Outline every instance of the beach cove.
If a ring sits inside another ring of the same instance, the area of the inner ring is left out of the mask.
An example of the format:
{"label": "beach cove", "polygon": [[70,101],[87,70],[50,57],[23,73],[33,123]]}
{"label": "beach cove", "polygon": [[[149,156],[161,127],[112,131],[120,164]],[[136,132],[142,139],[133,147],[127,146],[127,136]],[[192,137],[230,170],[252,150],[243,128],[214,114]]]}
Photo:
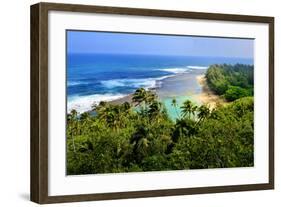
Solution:
{"label": "beach cove", "polygon": [[[97,105],[102,101],[117,103],[130,102],[130,96],[139,88],[143,88],[147,90],[155,90],[157,95],[164,104],[171,116],[174,117],[179,113],[179,108],[182,103],[188,99],[197,104],[210,104],[212,108],[219,99],[205,87],[208,85],[202,79],[208,67],[213,64],[234,64],[238,62],[243,63],[251,63],[251,60],[235,58],[214,57],[174,56],[144,55],[90,54],[69,54],[67,68],[67,113],[74,109],[79,113],[90,111],[93,105]],[[175,97],[178,107],[177,112],[171,103]]]}
{"label": "beach cove", "polygon": [[[148,89],[154,91],[160,100],[164,105],[170,117],[174,120],[180,117],[181,112],[180,108],[185,101],[189,100],[198,105],[206,104],[212,109],[219,105],[226,103],[222,98],[212,92],[209,88],[206,81],[205,75],[206,69],[199,68],[191,70],[187,72],[178,73],[174,76],[168,77],[156,83],[157,87]],[[121,104],[125,102],[132,103],[132,94],[110,101],[110,103],[115,104]],[[173,105],[172,102],[175,98],[176,102],[176,106]]]}

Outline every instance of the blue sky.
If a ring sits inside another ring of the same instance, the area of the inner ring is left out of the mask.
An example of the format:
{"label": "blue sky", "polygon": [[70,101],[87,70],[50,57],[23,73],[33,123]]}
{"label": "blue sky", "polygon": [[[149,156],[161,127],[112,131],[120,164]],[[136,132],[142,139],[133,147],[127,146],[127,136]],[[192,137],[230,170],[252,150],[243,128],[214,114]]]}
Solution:
{"label": "blue sky", "polygon": [[135,34],[119,33],[78,31],[67,31],[67,53],[99,53],[122,54],[131,54],[154,55],[166,55],[189,56],[233,57],[246,58],[253,58],[253,54],[254,40],[246,39],[222,38],[197,37],[189,36],[161,35]]}

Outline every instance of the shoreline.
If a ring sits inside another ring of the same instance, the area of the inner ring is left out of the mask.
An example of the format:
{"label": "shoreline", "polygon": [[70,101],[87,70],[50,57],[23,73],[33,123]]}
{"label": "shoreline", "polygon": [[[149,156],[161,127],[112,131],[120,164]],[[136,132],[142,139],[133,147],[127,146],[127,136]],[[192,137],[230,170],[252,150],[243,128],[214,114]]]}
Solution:
{"label": "shoreline", "polygon": [[[222,105],[226,103],[222,98],[212,92],[209,88],[206,81],[205,74],[202,70],[197,70],[193,74],[187,73],[179,73],[172,76],[167,77],[161,80],[157,80],[156,87],[152,87],[147,89],[156,93],[159,98],[164,102],[167,98],[169,99],[170,95],[172,98],[175,93],[177,97],[187,97],[195,102],[199,105],[204,104],[208,105],[212,109],[218,105]],[[122,97],[108,101],[109,104],[116,105],[122,104],[126,102],[130,103],[130,104],[134,105],[133,100],[132,102],[133,92]]]}
{"label": "shoreline", "polygon": [[195,98],[199,100],[202,104],[206,104],[207,105],[212,109],[220,105],[222,105],[226,104],[226,101],[219,96],[217,95],[212,91],[211,90],[207,84],[207,82],[205,76],[206,75],[198,75],[196,78],[199,84],[202,88],[202,92],[200,94],[196,95],[195,94]]}
{"label": "shoreline", "polygon": [[110,101],[107,102],[114,105],[124,104],[123,103],[127,102],[131,104],[132,104],[132,100],[133,94],[127,94],[129,95],[125,95],[124,97]]}
{"label": "shoreline", "polygon": [[[122,104],[126,102],[129,102],[127,103],[133,104],[132,97],[133,99],[133,93],[126,95],[125,96],[114,100],[108,101],[108,103],[117,105]],[[145,89],[147,90],[155,92],[156,90],[156,88],[147,88],[149,89]]]}

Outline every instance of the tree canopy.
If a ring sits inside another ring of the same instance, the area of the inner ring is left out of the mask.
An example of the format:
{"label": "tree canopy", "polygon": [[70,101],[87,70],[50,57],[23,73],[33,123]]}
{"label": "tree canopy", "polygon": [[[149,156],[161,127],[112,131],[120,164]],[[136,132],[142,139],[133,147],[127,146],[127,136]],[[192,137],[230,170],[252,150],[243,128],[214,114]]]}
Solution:
{"label": "tree canopy", "polygon": [[[84,174],[129,172],[152,171],[233,167],[246,167],[253,166],[254,161],[253,152],[253,113],[254,107],[253,97],[246,97],[238,99],[226,106],[221,106],[212,110],[206,105],[197,106],[187,99],[181,107],[182,112],[176,122],[170,119],[164,106],[154,92],[140,88],[133,95],[133,103],[114,104],[105,102],[93,107],[94,114],[89,112],[78,114],[74,109],[67,117],[67,174],[71,175]],[[172,101],[173,106],[178,106],[177,101]]]}
{"label": "tree canopy", "polygon": [[216,94],[221,95],[228,101],[233,101],[240,98],[249,96],[253,96],[253,82],[254,84],[253,75],[253,65],[245,65],[241,64],[231,65],[224,64],[222,65],[214,65],[210,66],[206,73],[207,82],[209,86]]}

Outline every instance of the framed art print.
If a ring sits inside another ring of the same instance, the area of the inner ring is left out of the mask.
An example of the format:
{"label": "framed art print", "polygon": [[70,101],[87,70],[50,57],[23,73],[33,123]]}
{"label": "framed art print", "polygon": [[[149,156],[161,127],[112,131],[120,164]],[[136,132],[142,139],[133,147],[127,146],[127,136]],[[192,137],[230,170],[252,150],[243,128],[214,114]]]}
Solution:
{"label": "framed art print", "polygon": [[47,3],[40,3],[31,6],[31,200],[38,203],[48,203],[131,198],[272,189],[274,188],[274,17],[269,17],[126,8]]}

